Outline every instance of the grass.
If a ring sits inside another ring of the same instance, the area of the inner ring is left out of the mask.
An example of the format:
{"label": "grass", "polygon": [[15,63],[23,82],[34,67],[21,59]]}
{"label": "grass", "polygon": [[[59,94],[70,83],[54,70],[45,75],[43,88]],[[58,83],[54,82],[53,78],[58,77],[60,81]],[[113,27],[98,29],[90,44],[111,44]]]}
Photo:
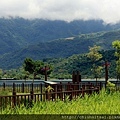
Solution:
{"label": "grass", "polygon": [[58,98],[58,100],[53,102],[53,101],[40,102],[34,103],[33,107],[24,107],[24,105],[19,106],[21,107],[9,108],[9,107],[1,112],[1,114],[120,114],[120,108],[119,104],[120,98],[120,93],[118,92],[111,93],[109,94],[103,90],[99,93],[101,94],[94,94],[89,97],[88,95],[84,95],[86,96],[83,98],[79,98],[75,100],[69,101],[66,97],[66,100],[64,101],[60,101]]}
{"label": "grass", "polygon": [[2,88],[0,88],[0,96],[11,95],[12,95],[12,91],[11,88],[7,87],[9,88],[6,88],[5,90]]}
{"label": "grass", "polygon": [[[12,95],[12,87],[6,87],[5,90],[2,88],[0,88],[0,96],[11,95]],[[20,94],[20,95],[23,94],[21,95],[26,94],[30,94],[30,90],[28,89],[27,88],[26,86],[25,89],[24,93],[23,93],[18,90],[18,92],[16,89],[17,93],[16,91],[17,95]],[[34,93],[41,93],[40,90],[38,90],[34,88]],[[44,92],[45,91],[44,88],[45,90],[44,86],[42,90]]]}

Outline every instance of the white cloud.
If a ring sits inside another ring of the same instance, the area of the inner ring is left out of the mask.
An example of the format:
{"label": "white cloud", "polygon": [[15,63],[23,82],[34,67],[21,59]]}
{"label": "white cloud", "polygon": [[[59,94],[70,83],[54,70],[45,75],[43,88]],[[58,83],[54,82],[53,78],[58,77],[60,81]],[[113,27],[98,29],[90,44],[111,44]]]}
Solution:
{"label": "white cloud", "polygon": [[82,19],[86,20],[91,19],[101,19],[105,21],[107,23],[115,23],[120,21],[120,14],[119,10],[120,2],[119,0],[1,0],[0,3],[0,17],[4,17],[13,16],[13,17],[18,16],[26,18],[39,18],[55,20],[57,19],[62,20],[71,21],[77,19]]}

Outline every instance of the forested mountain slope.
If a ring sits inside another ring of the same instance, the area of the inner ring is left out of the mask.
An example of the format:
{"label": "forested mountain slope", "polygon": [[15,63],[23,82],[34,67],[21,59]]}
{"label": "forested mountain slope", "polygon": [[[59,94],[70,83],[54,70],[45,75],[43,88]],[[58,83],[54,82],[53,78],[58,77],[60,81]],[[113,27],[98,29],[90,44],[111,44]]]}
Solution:
{"label": "forested mountain slope", "polygon": [[0,18],[0,55],[2,55],[9,52],[12,52],[21,48],[27,47],[28,45],[32,45],[37,44],[41,42],[44,42],[56,39],[68,37],[73,36],[80,34],[90,33],[102,31],[111,30],[118,28],[119,28],[119,25],[105,25],[104,26],[103,21],[97,21],[93,20],[85,21],[80,20],[76,21],[73,21],[69,23],[68,22],[56,20],[56,21],[45,20],[39,19],[29,20],[21,18],[9,18],[11,19]]}
{"label": "forested mountain slope", "polygon": [[[80,73],[83,79],[84,78],[94,78],[94,73],[92,72],[93,64],[89,58],[88,59],[87,54],[79,54],[77,55],[73,55],[69,57],[65,58],[49,59],[44,60],[44,61],[50,63],[48,64],[52,64],[54,69],[53,70],[52,77],[55,78],[71,78],[72,76],[72,72],[75,71],[80,71]],[[109,78],[117,78],[116,71],[116,62],[115,62],[117,58],[114,55],[115,51],[113,50],[108,50],[106,51],[100,51],[100,53],[101,53],[103,57],[98,61],[94,64],[96,64],[102,67],[101,74],[97,77],[100,78],[105,78],[105,68],[104,63],[105,65],[105,60],[107,60],[109,64],[110,64],[108,68],[109,74]]]}
{"label": "forested mountain slope", "polygon": [[120,39],[120,30],[112,30],[114,31],[102,32],[92,33],[86,34],[82,34],[74,36],[75,37],[57,39],[52,41],[44,42],[44,43],[42,42],[38,44],[34,45],[30,45],[25,48],[23,48],[9,54],[6,54],[0,57],[0,67],[3,68],[7,69],[14,68],[21,66],[23,62],[26,57],[30,57],[30,58],[38,60],[39,59],[54,58],[64,58],[69,57],[75,54],[83,54],[88,52],[89,48],[89,46],[97,45],[101,46],[101,50],[109,50],[113,49],[112,46],[112,42],[115,40]]}

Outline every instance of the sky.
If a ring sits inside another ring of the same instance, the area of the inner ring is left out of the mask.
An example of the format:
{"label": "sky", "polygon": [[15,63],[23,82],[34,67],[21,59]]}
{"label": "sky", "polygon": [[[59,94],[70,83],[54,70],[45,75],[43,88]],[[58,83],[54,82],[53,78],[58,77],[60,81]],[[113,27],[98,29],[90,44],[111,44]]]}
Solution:
{"label": "sky", "polygon": [[110,23],[114,24],[115,23],[120,22],[120,0],[0,0],[0,17],[6,17],[4,18],[15,17],[22,17],[28,19],[34,19],[36,18],[54,20],[64,20],[69,22],[75,20],[89,20],[93,19],[98,20],[102,20],[106,23]]}

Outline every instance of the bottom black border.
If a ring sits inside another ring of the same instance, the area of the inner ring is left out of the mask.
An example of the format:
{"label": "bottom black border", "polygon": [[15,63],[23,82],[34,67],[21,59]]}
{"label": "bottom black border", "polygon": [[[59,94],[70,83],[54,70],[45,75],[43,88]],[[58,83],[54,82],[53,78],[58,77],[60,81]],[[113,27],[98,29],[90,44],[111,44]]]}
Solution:
{"label": "bottom black border", "polygon": [[12,114],[14,115],[8,114],[3,114],[5,115],[0,115],[0,120],[120,120],[120,114],[108,114],[110,115],[106,114],[42,114],[44,115],[38,114],[26,114],[28,115],[20,114]]}

